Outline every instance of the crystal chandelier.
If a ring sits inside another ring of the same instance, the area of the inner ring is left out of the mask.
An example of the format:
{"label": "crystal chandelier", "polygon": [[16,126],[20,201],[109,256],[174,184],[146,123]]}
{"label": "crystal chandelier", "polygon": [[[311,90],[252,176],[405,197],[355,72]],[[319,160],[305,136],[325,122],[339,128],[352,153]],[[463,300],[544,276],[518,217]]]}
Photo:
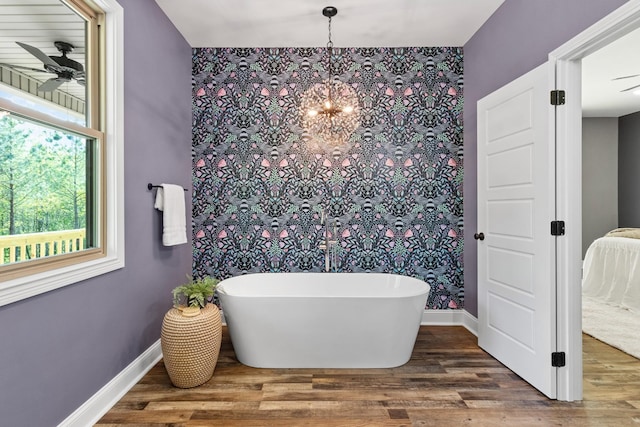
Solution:
{"label": "crystal chandelier", "polygon": [[329,62],[329,78],[321,83],[312,85],[301,97],[301,112],[303,127],[314,137],[332,145],[336,145],[346,142],[359,125],[359,110],[357,94],[350,86],[340,81],[337,76],[333,77],[333,66],[332,55],[333,43],[331,39],[331,18],[337,14],[337,8],[329,6],[323,9],[322,14],[328,18],[328,28],[329,40],[327,44],[327,50]]}

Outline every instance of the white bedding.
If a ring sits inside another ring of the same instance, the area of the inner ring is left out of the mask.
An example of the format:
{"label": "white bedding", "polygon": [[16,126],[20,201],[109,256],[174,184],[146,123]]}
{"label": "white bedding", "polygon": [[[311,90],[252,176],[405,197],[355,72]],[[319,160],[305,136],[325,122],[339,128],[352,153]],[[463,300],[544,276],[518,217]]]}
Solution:
{"label": "white bedding", "polygon": [[582,286],[584,295],[605,303],[640,312],[640,239],[617,237],[603,237],[594,241],[587,250],[583,266],[583,277]]}

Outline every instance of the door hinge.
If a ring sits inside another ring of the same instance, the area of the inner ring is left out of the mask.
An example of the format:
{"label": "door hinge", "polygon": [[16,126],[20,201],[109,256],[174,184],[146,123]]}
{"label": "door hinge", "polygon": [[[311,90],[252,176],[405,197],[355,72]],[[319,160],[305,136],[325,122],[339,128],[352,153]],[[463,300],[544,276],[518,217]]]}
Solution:
{"label": "door hinge", "polygon": [[551,105],[557,106],[558,105],[564,105],[565,103],[565,99],[566,95],[564,90],[553,90],[550,92],[551,98]]}
{"label": "door hinge", "polygon": [[560,236],[565,235],[565,222],[563,221],[557,221],[557,220],[551,222],[551,235],[556,236]]}
{"label": "door hinge", "polygon": [[565,352],[553,352],[551,356],[551,359],[552,367],[564,367],[566,364],[566,357]]}

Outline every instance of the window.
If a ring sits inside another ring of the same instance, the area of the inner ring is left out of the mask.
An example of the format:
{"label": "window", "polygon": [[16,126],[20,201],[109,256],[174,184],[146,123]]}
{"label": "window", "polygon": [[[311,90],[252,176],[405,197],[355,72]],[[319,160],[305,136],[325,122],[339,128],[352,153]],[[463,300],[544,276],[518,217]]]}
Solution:
{"label": "window", "polygon": [[0,306],[101,274],[124,266],[122,99],[122,7],[114,0],[43,0],[18,6],[0,7],[0,14],[21,14],[18,27],[4,29],[0,44]]}
{"label": "window", "polygon": [[0,265],[5,267],[12,265],[14,271],[29,272],[26,262],[33,260],[50,261],[50,257],[100,248],[98,204],[96,198],[98,185],[100,181],[100,147],[103,141],[102,133],[89,130],[74,131],[70,129],[53,127],[50,123],[42,124],[0,108],[0,256]]}

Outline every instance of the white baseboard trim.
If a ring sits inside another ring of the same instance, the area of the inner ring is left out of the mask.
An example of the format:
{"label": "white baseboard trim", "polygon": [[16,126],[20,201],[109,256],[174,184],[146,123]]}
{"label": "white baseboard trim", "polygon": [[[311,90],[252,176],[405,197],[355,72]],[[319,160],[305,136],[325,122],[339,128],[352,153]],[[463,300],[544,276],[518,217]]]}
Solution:
{"label": "white baseboard trim", "polygon": [[82,427],[93,425],[121,399],[162,357],[162,352],[160,339],[153,344],[122,371],[61,423],[58,427]]}
{"label": "white baseboard trim", "polygon": [[[58,427],[84,427],[88,425],[93,425],[119,401],[163,356],[159,339],[115,377],[68,417],[60,423]],[[472,315],[465,310],[424,310],[421,325],[452,326],[463,326],[477,337],[477,318]]]}
{"label": "white baseboard trim", "polygon": [[465,310],[425,310],[423,314],[421,325],[450,326],[454,326],[458,325],[464,327],[472,333],[477,336],[477,319]]}
{"label": "white baseboard trim", "polygon": [[477,337],[478,335],[478,319],[474,316],[465,310],[463,310],[463,326],[470,332]]}

